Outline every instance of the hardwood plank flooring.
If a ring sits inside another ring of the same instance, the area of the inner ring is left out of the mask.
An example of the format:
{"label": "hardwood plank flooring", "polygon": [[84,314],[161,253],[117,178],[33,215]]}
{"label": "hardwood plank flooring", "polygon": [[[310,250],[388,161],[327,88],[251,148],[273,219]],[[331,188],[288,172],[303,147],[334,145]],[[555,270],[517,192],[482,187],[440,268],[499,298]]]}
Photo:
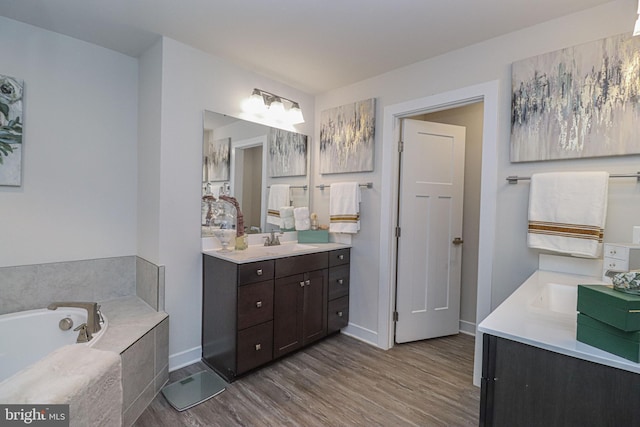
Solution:
{"label": "hardwood plank flooring", "polygon": [[[344,335],[337,334],[231,383],[223,393],[189,410],[177,413],[160,393],[134,424],[138,427],[215,426],[306,426],[478,426],[480,389],[472,385],[474,338],[463,334],[399,345],[387,351],[382,350]],[[192,374],[208,368],[200,362],[169,374],[171,383]]]}

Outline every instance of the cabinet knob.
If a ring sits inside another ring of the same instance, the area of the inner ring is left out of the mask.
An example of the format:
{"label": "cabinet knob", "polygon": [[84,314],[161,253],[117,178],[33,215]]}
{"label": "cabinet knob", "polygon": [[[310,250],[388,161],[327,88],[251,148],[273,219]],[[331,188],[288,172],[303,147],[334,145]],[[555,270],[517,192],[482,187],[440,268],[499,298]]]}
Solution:
{"label": "cabinet knob", "polygon": [[256,273],[258,276],[262,276],[263,275],[263,271],[262,269],[258,269],[256,272]]}
{"label": "cabinet knob", "polygon": [[340,285],[343,285],[344,282],[343,279],[337,279],[337,283]]}
{"label": "cabinet knob", "polygon": [[256,308],[261,308],[263,304],[262,301],[257,301],[256,304]]}
{"label": "cabinet knob", "polygon": [[300,283],[300,287],[304,287],[305,286],[305,282],[304,281],[300,281],[302,282],[298,282]]}
{"label": "cabinet knob", "polygon": [[345,255],[342,254],[338,255],[338,259],[341,260],[345,259],[344,258],[344,256]]}
{"label": "cabinet knob", "polygon": [[261,344],[256,344],[255,346],[255,350],[258,351],[262,350],[261,349]]}
{"label": "cabinet knob", "polygon": [[304,282],[306,286],[310,286],[311,282],[310,280],[307,280]]}
{"label": "cabinet knob", "polygon": [[343,317],[343,313],[342,311],[338,311],[337,313],[336,311],[337,316],[339,317]]}

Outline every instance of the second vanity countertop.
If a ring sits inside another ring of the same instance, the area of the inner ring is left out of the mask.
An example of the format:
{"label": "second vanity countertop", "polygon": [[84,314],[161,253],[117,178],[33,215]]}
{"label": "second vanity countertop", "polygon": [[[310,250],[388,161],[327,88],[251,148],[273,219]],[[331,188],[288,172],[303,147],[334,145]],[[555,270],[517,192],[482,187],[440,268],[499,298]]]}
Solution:
{"label": "second vanity countertop", "polygon": [[284,242],[280,245],[273,246],[251,245],[246,250],[234,250],[231,252],[221,252],[217,249],[207,250],[203,250],[203,254],[233,262],[237,264],[241,264],[293,256],[350,248],[350,245],[339,243],[298,243],[294,241],[292,242]]}
{"label": "second vanity countertop", "polygon": [[478,331],[566,355],[633,372],[640,373],[640,364],[631,361],[583,343],[576,340],[577,320],[577,284],[606,284],[594,277],[540,270],[531,275],[518,289],[480,323]]}

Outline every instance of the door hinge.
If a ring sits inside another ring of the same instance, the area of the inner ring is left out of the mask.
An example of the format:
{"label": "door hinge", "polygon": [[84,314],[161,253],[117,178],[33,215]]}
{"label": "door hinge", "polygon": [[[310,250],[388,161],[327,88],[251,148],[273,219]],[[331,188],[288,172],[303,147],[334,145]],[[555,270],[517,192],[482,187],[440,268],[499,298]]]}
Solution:
{"label": "door hinge", "polygon": [[395,229],[395,237],[398,238],[401,236],[401,229],[398,225]]}
{"label": "door hinge", "polygon": [[404,143],[403,141],[399,141],[398,144],[398,152],[402,153],[404,148]]}
{"label": "door hinge", "polygon": [[393,321],[396,322],[398,321],[399,317],[399,315],[397,311],[394,311],[393,314]]}

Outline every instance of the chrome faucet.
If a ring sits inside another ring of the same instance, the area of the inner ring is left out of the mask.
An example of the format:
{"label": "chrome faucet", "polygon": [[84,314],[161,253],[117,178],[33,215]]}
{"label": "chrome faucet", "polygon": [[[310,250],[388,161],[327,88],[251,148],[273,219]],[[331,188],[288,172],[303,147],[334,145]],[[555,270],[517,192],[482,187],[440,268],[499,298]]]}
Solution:
{"label": "chrome faucet", "polygon": [[[53,302],[46,307],[50,310],[55,310],[60,307],[67,307],[82,308],[87,310],[86,335],[87,341],[92,339],[92,334],[101,330],[101,324],[103,321],[100,311],[100,306],[95,302]],[[80,331],[81,335],[84,331]],[[74,330],[80,330],[78,328]]]}
{"label": "chrome faucet", "polygon": [[[264,240],[265,240],[264,246],[273,246],[280,245],[279,235],[275,235],[274,230],[270,230],[270,236],[264,236]],[[284,234],[285,233],[279,230],[278,230],[280,235]]]}

